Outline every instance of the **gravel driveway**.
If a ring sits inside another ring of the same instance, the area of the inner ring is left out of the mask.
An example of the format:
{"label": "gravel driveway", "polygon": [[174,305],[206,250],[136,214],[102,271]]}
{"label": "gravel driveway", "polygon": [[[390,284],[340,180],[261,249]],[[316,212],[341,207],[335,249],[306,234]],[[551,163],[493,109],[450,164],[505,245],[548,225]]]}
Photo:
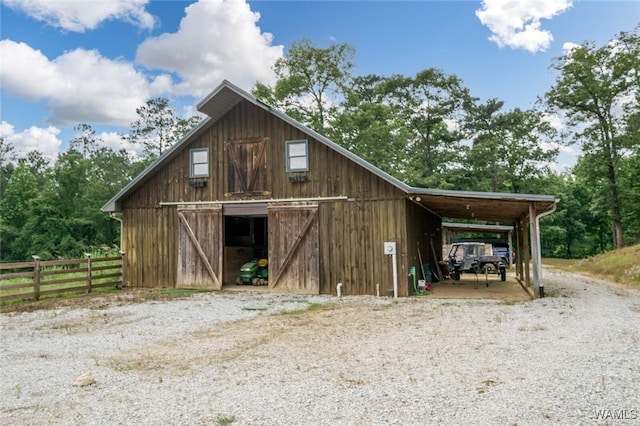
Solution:
{"label": "gravel driveway", "polygon": [[[73,308],[4,314],[0,318],[2,344],[0,352],[0,423],[8,425],[378,425],[464,424],[481,425],[576,425],[581,424],[640,425],[640,293],[568,273],[545,271],[548,298],[523,302],[421,298],[403,298],[298,296],[257,293],[206,293],[179,300],[82,309]],[[78,375],[91,371],[96,382],[84,387],[72,385]]]}

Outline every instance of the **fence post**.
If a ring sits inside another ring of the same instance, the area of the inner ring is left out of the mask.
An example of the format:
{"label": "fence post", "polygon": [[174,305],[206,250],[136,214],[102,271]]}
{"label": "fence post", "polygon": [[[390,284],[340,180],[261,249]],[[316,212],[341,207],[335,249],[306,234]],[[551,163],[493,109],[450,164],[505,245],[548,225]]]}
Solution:
{"label": "fence post", "polygon": [[35,255],[31,255],[35,263],[34,266],[34,298],[36,301],[39,300],[40,296],[40,257]]}
{"label": "fence post", "polygon": [[124,251],[120,251],[121,261],[121,284],[120,288],[124,288],[126,284],[126,264],[125,253]]}
{"label": "fence post", "polygon": [[85,255],[87,259],[87,293],[91,293],[92,287],[92,270],[91,257],[91,253],[85,253]]}

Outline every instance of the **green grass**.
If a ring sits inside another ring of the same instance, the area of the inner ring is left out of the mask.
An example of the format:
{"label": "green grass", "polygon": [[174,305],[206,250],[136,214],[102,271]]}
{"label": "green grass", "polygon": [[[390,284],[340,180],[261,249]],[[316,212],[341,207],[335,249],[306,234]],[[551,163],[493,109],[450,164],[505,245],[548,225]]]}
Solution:
{"label": "green grass", "polygon": [[235,422],[235,416],[231,415],[233,416],[220,416],[215,419],[217,425],[224,426],[229,425]]}
{"label": "green grass", "polygon": [[586,259],[555,259],[547,258],[543,259],[543,265],[550,266],[565,271],[585,274],[623,284],[640,287],[640,244],[608,252]]}
{"label": "green grass", "polygon": [[[71,297],[85,295],[87,291],[81,290],[75,290],[77,291],[72,291],[49,295],[44,295],[39,298],[39,301],[51,300],[66,299]],[[28,297],[3,301],[0,304],[1,307],[7,307],[26,303],[30,303],[35,301],[32,296],[28,296]],[[92,289],[92,294],[102,294],[119,292],[120,290],[115,287],[103,287],[95,289]],[[56,286],[48,286],[48,289],[63,288],[63,284]],[[12,294],[8,290],[6,294]],[[0,294],[5,294],[4,292],[0,292]],[[18,291],[17,289],[15,295]]]}
{"label": "green grass", "polygon": [[[39,299],[56,299],[86,293],[86,271],[71,271],[78,268],[86,268],[88,260],[84,259],[68,259],[69,263],[65,265],[46,265],[50,261],[43,260],[41,264],[41,292],[69,289],[68,292],[47,295],[43,293]],[[107,284],[117,281],[118,277],[101,277],[105,275],[119,273],[121,260],[104,261],[100,259],[108,257],[119,257],[114,253],[98,251],[92,254],[93,265],[92,278],[92,292],[108,292],[117,290],[115,284],[112,286]],[[33,267],[11,269],[5,271],[0,277],[0,296],[25,296],[18,299],[9,300],[2,302],[2,306],[10,305],[27,301],[33,300],[34,287],[30,286],[22,288],[7,289],[6,287],[17,284],[28,284],[34,281],[34,277],[20,277],[8,279],[3,279],[4,273],[19,272],[33,272]],[[69,280],[65,283],[53,283],[53,281]],[[105,270],[100,269],[104,267],[112,267]],[[102,283],[106,287],[99,287]],[[52,276],[51,272],[56,272]]]}

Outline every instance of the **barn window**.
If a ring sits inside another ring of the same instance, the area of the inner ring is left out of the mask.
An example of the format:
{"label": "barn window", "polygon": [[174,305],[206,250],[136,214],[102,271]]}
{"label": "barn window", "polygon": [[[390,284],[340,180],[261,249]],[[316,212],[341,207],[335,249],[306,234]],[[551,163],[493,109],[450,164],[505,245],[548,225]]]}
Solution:
{"label": "barn window", "polygon": [[190,178],[209,177],[209,148],[190,149]]}
{"label": "barn window", "polygon": [[286,141],[286,172],[305,172],[309,170],[308,147],[308,140],[294,140],[292,141]]}

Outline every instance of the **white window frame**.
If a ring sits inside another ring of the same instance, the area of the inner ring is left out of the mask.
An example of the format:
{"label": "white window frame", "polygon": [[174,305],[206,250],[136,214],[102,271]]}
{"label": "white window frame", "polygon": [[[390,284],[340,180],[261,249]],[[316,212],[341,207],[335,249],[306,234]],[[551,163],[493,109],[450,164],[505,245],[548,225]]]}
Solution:
{"label": "white window frame", "polygon": [[[209,148],[196,148],[190,150],[190,155],[189,159],[190,167],[190,178],[200,178],[209,177]],[[206,161],[200,161],[196,162],[195,159],[196,155],[203,152],[206,153]],[[206,173],[195,173],[196,166],[201,166],[206,164]]]}
{"label": "white window frame", "polygon": [[[287,172],[305,172],[309,171],[309,150],[308,139],[302,140],[293,140],[285,141],[285,147],[286,169]],[[294,145],[304,145],[304,155],[291,155],[290,147]],[[304,158],[305,165],[301,167],[291,167],[292,159],[300,159]]]}

